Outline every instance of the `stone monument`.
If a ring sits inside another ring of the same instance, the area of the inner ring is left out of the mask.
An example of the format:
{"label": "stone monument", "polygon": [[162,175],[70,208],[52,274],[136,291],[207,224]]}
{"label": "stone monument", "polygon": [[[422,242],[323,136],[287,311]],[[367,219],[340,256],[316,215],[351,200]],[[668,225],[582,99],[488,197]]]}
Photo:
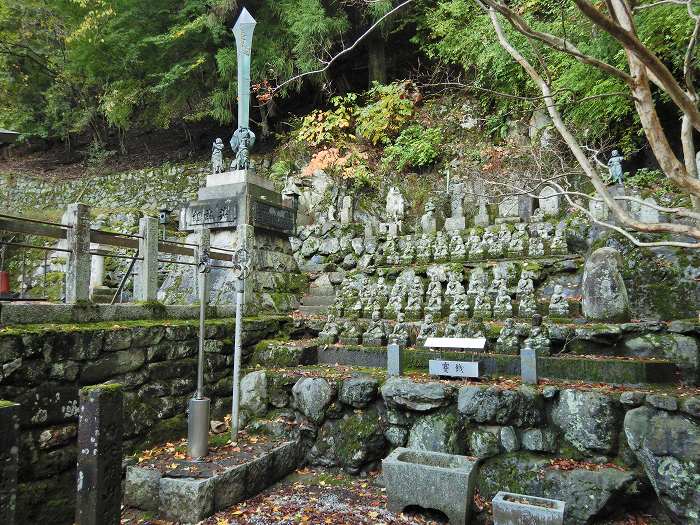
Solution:
{"label": "stone monument", "polygon": [[630,320],[630,309],[626,286],[622,277],[621,270],[623,262],[620,253],[613,248],[605,247],[596,250],[589,256],[585,263],[582,284],[582,303],[583,315],[590,320],[606,322],[625,322]]}
{"label": "stone monument", "polygon": [[517,355],[519,351],[519,339],[514,326],[514,322],[512,318],[505,319],[503,327],[500,332],[496,344],[496,351],[497,353]]}
{"label": "stone monument", "polygon": [[540,192],[538,200],[539,202],[539,208],[545,216],[555,216],[559,215],[560,209],[560,197],[557,190],[550,186],[544,186]]}
{"label": "stone monument", "polygon": [[424,213],[421,218],[420,222],[421,230],[424,234],[434,234],[437,230],[437,220],[435,212],[435,205],[430,198],[425,204]]}
{"label": "stone monument", "polygon": [[451,186],[451,193],[450,197],[451,209],[451,216],[445,220],[445,230],[450,231],[455,231],[464,230],[466,227],[466,221],[464,213],[464,205],[465,187],[463,183],[456,183]]}
{"label": "stone monument", "polygon": [[563,285],[556,285],[553,293],[550,299],[549,306],[549,315],[555,317],[569,317],[569,304],[563,294]]}

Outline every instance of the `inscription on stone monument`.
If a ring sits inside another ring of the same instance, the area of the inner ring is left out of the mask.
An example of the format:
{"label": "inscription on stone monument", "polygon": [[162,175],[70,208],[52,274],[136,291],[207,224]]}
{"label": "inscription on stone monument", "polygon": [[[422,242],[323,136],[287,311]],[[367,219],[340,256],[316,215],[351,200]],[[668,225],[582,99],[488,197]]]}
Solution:
{"label": "inscription on stone monument", "polygon": [[205,226],[211,228],[228,227],[236,225],[238,217],[238,203],[233,199],[208,199],[190,203],[184,211],[185,229],[191,229],[197,226]]}
{"label": "inscription on stone monument", "polygon": [[294,210],[283,206],[280,206],[259,200],[255,200],[252,204],[252,210],[251,217],[254,226],[287,234],[293,234],[295,227],[295,214]]}

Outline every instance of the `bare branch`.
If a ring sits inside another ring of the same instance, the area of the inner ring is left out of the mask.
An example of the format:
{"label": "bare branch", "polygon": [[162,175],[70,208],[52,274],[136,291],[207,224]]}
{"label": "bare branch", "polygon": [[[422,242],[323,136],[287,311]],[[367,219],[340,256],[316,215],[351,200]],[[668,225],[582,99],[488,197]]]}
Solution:
{"label": "bare branch", "polygon": [[333,63],[343,56],[349,53],[357,47],[360,42],[361,42],[377,28],[383,21],[413,2],[415,0],[405,0],[393,8],[382,16],[376,21],[348,47],[344,47],[341,51],[333,56],[325,63],[324,67],[314,70],[298,74],[286,80],[277,86],[272,91],[273,94],[289,83],[299,80],[307,76],[319,74],[328,70]]}
{"label": "bare branch", "polygon": [[[700,132],[700,112],[695,104],[688,95],[680,86],[663,62],[645,46],[637,37],[633,29],[631,18],[627,21],[629,29],[624,27],[603,14],[585,0],[573,0],[584,15],[615,38],[627,51],[633,53],[653,75],[655,81],[671,98],[683,113],[687,114],[694,128]],[[629,13],[626,4],[620,0],[617,0],[612,4],[618,6],[615,12],[618,18]]]}

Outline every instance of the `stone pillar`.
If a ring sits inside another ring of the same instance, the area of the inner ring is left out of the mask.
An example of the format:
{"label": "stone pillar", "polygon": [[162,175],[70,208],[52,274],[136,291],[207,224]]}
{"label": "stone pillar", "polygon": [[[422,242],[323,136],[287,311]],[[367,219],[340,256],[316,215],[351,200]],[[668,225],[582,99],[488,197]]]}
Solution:
{"label": "stone pillar", "polygon": [[342,198],[342,204],[340,216],[342,225],[346,225],[351,224],[354,220],[354,205],[352,196],[347,195]]}
{"label": "stone pillar", "polygon": [[[105,257],[102,255],[91,255],[91,276],[90,283],[91,289],[102,287],[104,283],[105,265]],[[101,245],[95,244],[93,247],[92,251],[100,252],[104,251]]]}
{"label": "stone pillar", "polygon": [[85,387],[80,390],[80,410],[78,436],[76,525],[116,525],[120,524],[122,457],[122,430],[123,426],[121,385],[111,384]]}
{"label": "stone pillar", "polygon": [[[195,230],[196,240],[198,247],[198,257],[204,251],[209,251],[211,246],[211,231],[209,228],[199,227]],[[195,274],[194,282],[197,287],[197,296],[199,296],[199,271],[198,267],[193,267]],[[207,289],[205,293],[206,298],[210,296],[211,279],[206,279],[206,283]],[[212,264],[220,265],[222,261],[212,261]]]}
{"label": "stone pillar", "polygon": [[387,372],[388,376],[401,376],[403,372],[403,351],[398,344],[392,343],[387,346]]}
{"label": "stone pillar", "polygon": [[138,301],[153,301],[157,300],[158,284],[158,244],[159,226],[158,219],[151,217],[142,217],[139,222],[139,235],[142,237],[139,240],[139,256],[143,258],[141,262],[137,277],[137,283],[135,283],[135,299]]}
{"label": "stone pillar", "polygon": [[91,267],[90,242],[90,228],[89,207],[80,203],[69,204],[64,217],[66,223],[71,226],[67,231],[67,248],[72,251],[69,255],[66,276],[66,302],[70,304],[89,300]]}
{"label": "stone pillar", "polygon": [[520,353],[521,367],[521,376],[523,384],[532,384],[536,385],[538,383],[537,360],[537,356],[536,351],[527,344],[524,348],[522,348]]}
{"label": "stone pillar", "polygon": [[19,420],[19,405],[8,401],[0,400],[0,523],[7,525],[15,525],[18,465],[20,429]]}

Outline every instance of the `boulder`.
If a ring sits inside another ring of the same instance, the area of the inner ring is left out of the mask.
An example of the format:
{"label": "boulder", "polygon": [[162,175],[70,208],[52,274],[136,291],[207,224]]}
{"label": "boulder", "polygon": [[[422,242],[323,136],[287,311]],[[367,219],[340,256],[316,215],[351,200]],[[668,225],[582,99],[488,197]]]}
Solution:
{"label": "boulder", "polygon": [[292,392],[296,408],[315,423],[320,423],[323,419],[325,415],[325,410],[331,402],[334,396],[334,391],[330,384],[323,378],[300,378],[292,388]]}
{"label": "boulder", "polygon": [[529,429],[523,432],[522,437],[522,448],[526,450],[538,452],[554,452],[556,448],[556,437],[552,431],[548,429],[538,429]]}
{"label": "boulder", "polygon": [[468,422],[504,425],[514,425],[520,427],[529,427],[538,425],[543,419],[543,399],[533,388],[523,387],[517,390],[509,390],[496,387],[467,386],[459,389],[458,400],[458,411]]}
{"label": "boulder", "polygon": [[341,467],[346,471],[352,474],[357,474],[362,466],[372,461],[382,458],[386,447],[386,443],[378,414],[375,410],[359,410],[351,414],[346,415],[343,419],[326,421],[321,428],[316,441],[308,454],[309,464],[330,467]]}
{"label": "boulder", "polygon": [[265,371],[256,371],[245,375],[241,380],[240,385],[240,405],[242,409],[246,410],[255,415],[261,415],[266,412],[267,404],[267,381]]}
{"label": "boulder", "polygon": [[124,500],[126,505],[137,508],[142,510],[157,511],[159,506],[159,489],[161,477],[161,473],[156,469],[144,468],[136,466],[128,466],[126,473],[126,477],[124,487]]}
{"label": "boulder", "polygon": [[624,429],[629,445],[642,465],[654,488],[659,499],[677,523],[700,524],[700,445],[700,426],[697,421],[679,414],[646,406],[627,411],[624,422]]}
{"label": "boulder", "polygon": [[378,380],[367,375],[356,375],[342,382],[339,394],[339,400],[345,404],[357,408],[363,408],[370,404],[376,397],[379,384]]}
{"label": "boulder", "polygon": [[471,432],[469,439],[469,450],[471,455],[480,458],[486,458],[498,455],[500,451],[500,431],[499,427],[483,427]]}
{"label": "boulder", "polygon": [[393,447],[402,447],[405,445],[408,438],[408,430],[402,427],[392,425],[387,428],[384,433],[385,438],[389,444]]}
{"label": "boulder", "polygon": [[301,255],[306,258],[307,258],[315,254],[319,249],[320,245],[320,241],[316,237],[310,236],[303,243],[301,249]]}
{"label": "boulder", "polygon": [[420,412],[426,412],[449,404],[453,396],[454,391],[452,387],[439,383],[434,382],[424,383],[416,383],[407,378],[393,377],[384,383],[381,389],[382,396],[390,408],[402,408]]}
{"label": "boulder", "polygon": [[605,247],[595,250],[586,260],[582,282],[582,308],[584,316],[588,319],[596,321],[621,322],[630,321],[630,307],[626,287],[620,271],[623,263],[620,253],[613,248]]}
{"label": "boulder", "polygon": [[567,389],[560,392],[558,401],[552,413],[553,421],[561,430],[568,441],[577,449],[584,452],[590,450],[607,454],[613,450],[619,430],[620,418],[611,398],[603,393],[592,391],[584,391],[572,389]]}
{"label": "boulder", "polygon": [[332,255],[338,253],[340,250],[340,243],[338,238],[334,237],[329,237],[331,238],[324,239],[321,243],[318,250],[321,255]]}
{"label": "boulder", "polygon": [[461,430],[457,416],[450,413],[436,413],[417,418],[410,430],[408,439],[407,448],[452,454],[459,454],[463,453],[463,442]]}
{"label": "boulder", "polygon": [[605,509],[617,506],[628,490],[634,486],[635,477],[631,472],[608,468],[601,468],[597,470],[579,469],[563,471],[550,468],[550,460],[527,452],[508,453],[486,460],[480,468],[477,485],[481,497],[489,502],[500,490],[534,496],[561,500],[566,502],[565,521],[566,525],[582,525],[588,523]]}

